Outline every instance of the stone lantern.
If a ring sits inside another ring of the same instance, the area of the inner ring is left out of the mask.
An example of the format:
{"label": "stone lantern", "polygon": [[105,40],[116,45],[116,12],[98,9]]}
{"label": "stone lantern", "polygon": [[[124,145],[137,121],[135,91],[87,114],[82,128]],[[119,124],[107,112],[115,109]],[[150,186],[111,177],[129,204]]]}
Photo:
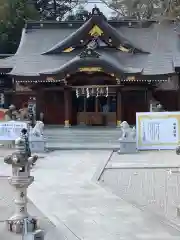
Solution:
{"label": "stone lantern", "polygon": [[26,131],[28,130],[24,129],[22,131],[21,137],[15,140],[15,152],[8,156],[4,158],[4,162],[12,165],[12,175],[9,179],[9,183],[14,187],[15,191],[15,212],[13,216],[9,219],[7,221],[9,231],[17,233],[22,233],[24,229],[24,223],[26,218],[27,228],[27,232],[31,232],[37,229],[37,220],[33,218],[28,214],[27,207],[27,189],[30,184],[34,181],[34,177],[30,175],[30,170],[33,163],[37,161],[38,156],[31,156],[30,151],[29,153],[28,138],[24,135],[28,132]]}

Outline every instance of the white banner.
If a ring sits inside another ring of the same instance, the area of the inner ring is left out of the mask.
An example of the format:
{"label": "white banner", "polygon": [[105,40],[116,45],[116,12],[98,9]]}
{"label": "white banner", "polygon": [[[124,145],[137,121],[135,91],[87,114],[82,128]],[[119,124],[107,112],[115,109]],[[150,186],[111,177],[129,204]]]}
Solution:
{"label": "white banner", "polygon": [[179,144],[180,146],[180,112],[143,112],[141,113],[136,113],[136,127],[137,145],[137,149],[141,150],[160,149],[175,149]]}
{"label": "white banner", "polygon": [[25,128],[27,129],[27,123],[19,121],[7,121],[5,122],[0,122],[0,140],[14,140],[21,136],[20,135],[22,129]]}

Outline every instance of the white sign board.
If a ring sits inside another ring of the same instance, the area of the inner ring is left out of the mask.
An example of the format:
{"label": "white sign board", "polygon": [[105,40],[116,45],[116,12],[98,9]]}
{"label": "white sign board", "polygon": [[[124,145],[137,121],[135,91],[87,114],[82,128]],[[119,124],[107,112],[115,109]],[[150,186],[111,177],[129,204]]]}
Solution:
{"label": "white sign board", "polygon": [[0,140],[14,140],[18,138],[19,136],[20,138],[21,130],[24,128],[28,129],[27,128],[27,123],[19,121],[7,121],[5,122],[0,122]]}
{"label": "white sign board", "polygon": [[144,112],[140,113],[136,113],[136,127],[137,145],[137,149],[141,150],[160,149],[175,149],[180,143],[180,112]]}

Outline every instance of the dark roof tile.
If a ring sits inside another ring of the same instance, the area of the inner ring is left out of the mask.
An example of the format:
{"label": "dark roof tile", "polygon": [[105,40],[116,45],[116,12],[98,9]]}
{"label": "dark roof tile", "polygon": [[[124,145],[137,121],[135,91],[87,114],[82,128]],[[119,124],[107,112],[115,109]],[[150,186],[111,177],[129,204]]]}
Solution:
{"label": "dark roof tile", "polygon": [[[123,65],[126,68],[143,69],[143,75],[170,74],[174,72],[174,67],[180,67],[180,41],[178,33],[175,30],[175,25],[171,23],[157,24],[153,23],[149,28],[139,28],[119,27],[115,29],[121,32],[124,36],[140,48],[150,53],[151,54],[137,53],[139,54],[123,53],[117,50],[109,49],[104,49],[97,51],[106,55],[106,57],[111,57],[111,61],[116,61]],[[37,76],[41,72],[50,68],[57,68],[75,57],[79,52],[75,51],[68,53],[62,53],[58,55],[42,55],[42,53],[51,48],[58,43],[74,32],[74,28],[61,29],[53,28],[29,28],[23,30],[21,42],[17,52],[14,56],[0,60],[0,68],[13,68],[11,74],[29,76],[33,75]]]}

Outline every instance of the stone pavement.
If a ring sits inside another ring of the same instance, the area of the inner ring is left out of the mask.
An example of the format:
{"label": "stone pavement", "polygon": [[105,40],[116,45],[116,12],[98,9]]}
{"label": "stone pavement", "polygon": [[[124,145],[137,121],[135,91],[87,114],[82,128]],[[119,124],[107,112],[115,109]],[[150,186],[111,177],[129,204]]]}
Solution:
{"label": "stone pavement", "polygon": [[[84,240],[163,240],[179,240],[180,232],[167,224],[161,222],[152,214],[144,212],[114,195],[109,191],[103,188],[92,180],[94,175],[98,168],[106,162],[112,151],[97,151],[59,151],[49,153],[47,157],[40,159],[37,164],[33,169],[33,174],[35,177],[35,181],[30,187],[28,191],[28,196],[31,201],[40,211],[34,215],[39,216],[41,220],[46,219],[45,227],[42,222],[41,226],[49,231],[44,240],[75,240],[79,239]],[[5,215],[6,211],[12,210],[12,205],[8,202],[13,197],[6,192],[7,186],[0,182],[0,192],[3,196],[6,196],[6,200],[0,203],[1,209],[0,214],[5,209],[3,219],[6,219],[10,214]],[[0,156],[0,172],[6,175],[10,174],[9,167],[3,164],[3,160]],[[15,239],[6,237],[2,238],[0,234],[0,239],[4,240]],[[30,211],[32,214],[32,208],[30,206]],[[4,208],[4,203],[6,203],[6,208]],[[3,192],[1,189],[4,187]],[[1,224],[0,229],[1,232]]]}
{"label": "stone pavement", "polygon": [[180,232],[169,226],[158,221],[158,219],[152,215],[142,211],[121,199],[92,181],[93,176],[97,169],[97,167],[109,157],[110,151],[59,151],[50,153],[48,157],[40,160],[34,169],[35,182],[31,186],[28,193],[29,197],[32,201],[52,222],[68,240],[80,239],[87,240],[117,240],[172,240],[179,239]]}
{"label": "stone pavement", "polygon": [[130,168],[136,167],[153,166],[160,166],[164,167],[169,166],[180,166],[180,155],[176,155],[175,150],[162,150],[158,151],[154,150],[155,151],[142,151],[138,153],[134,154],[128,154],[120,155],[116,153],[114,153],[111,159],[111,162],[110,160],[108,166],[109,168],[111,164],[112,166],[117,168],[120,167],[126,167],[130,166]]}
{"label": "stone pavement", "polygon": [[[180,172],[178,172],[180,164],[180,156],[176,155],[174,151],[153,151],[149,152],[142,152],[138,154],[130,155],[119,155],[115,152],[107,165],[105,170],[101,178],[101,186],[108,187],[116,194],[125,200],[144,210],[145,209],[165,218],[173,224],[180,226],[180,217],[177,213],[177,208],[180,204]],[[172,167],[178,167],[175,169]]]}

